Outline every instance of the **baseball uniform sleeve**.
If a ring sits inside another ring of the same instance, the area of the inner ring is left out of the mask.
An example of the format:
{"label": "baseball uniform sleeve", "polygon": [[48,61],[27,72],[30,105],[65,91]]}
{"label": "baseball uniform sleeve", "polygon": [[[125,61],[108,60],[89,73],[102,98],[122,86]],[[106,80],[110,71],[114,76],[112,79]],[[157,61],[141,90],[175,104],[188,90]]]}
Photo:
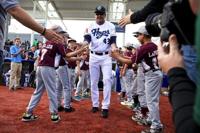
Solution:
{"label": "baseball uniform sleeve", "polygon": [[84,41],[87,41],[89,44],[91,41],[91,35],[88,33],[84,35]]}
{"label": "baseball uniform sleeve", "polygon": [[88,43],[88,45],[91,41],[91,34],[89,32],[91,28],[90,29],[91,25],[87,28],[86,29],[84,36],[84,41],[87,41]]}
{"label": "baseball uniform sleeve", "polygon": [[132,61],[132,63],[140,63],[142,60],[146,52],[146,51],[145,47],[140,47],[140,48],[136,50],[136,51],[133,55],[131,59]]}
{"label": "baseball uniform sleeve", "polygon": [[19,6],[19,4],[17,0],[4,0],[0,1],[1,6],[7,11],[8,10],[11,8],[18,6]]}
{"label": "baseball uniform sleeve", "polygon": [[115,27],[111,22],[111,27],[110,34],[111,32],[110,39],[110,45],[114,43],[115,45],[116,43],[116,32]]}

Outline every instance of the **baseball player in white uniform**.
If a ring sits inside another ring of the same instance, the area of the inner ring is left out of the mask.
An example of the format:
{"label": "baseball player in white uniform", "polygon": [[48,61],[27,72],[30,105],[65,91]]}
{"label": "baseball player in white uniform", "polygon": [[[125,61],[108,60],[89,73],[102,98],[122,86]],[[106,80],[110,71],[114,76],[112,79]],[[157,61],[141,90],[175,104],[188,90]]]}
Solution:
{"label": "baseball player in white uniform", "polygon": [[102,112],[101,115],[104,119],[108,117],[108,111],[110,103],[111,94],[112,76],[112,59],[109,55],[109,52],[111,49],[114,50],[116,49],[116,39],[115,26],[111,23],[107,21],[105,21],[106,15],[106,11],[105,7],[101,6],[97,6],[95,10],[95,17],[96,21],[89,26],[84,37],[84,41],[89,44],[90,51],[89,64],[89,68],[91,79],[91,90],[92,108],[92,112],[94,113],[98,111],[99,111],[99,95],[98,84],[100,72],[100,68],[101,68],[103,76],[103,82],[104,86],[103,91]]}

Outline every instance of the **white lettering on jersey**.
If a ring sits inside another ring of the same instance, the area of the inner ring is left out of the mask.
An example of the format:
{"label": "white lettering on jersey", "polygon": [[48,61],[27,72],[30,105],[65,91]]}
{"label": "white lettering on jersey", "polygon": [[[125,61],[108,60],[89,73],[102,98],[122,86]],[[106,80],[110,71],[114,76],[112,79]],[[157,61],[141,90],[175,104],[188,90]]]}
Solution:
{"label": "white lettering on jersey", "polygon": [[49,45],[45,44],[44,43],[43,48],[50,49],[54,48],[53,47],[53,45],[51,45],[47,44]]}
{"label": "white lettering on jersey", "polygon": [[41,56],[40,60],[41,62],[44,58],[44,57],[48,50],[46,49],[42,49],[41,52]]}

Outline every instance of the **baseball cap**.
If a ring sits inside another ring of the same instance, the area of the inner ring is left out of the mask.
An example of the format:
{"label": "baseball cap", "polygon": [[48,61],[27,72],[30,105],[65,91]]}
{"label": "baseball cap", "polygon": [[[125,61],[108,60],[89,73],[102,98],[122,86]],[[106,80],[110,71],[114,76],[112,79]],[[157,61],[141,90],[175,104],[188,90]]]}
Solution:
{"label": "baseball cap", "polygon": [[133,44],[131,43],[125,43],[127,44],[123,47],[128,48],[129,47],[133,47]]}
{"label": "baseball cap", "polygon": [[139,47],[137,44],[133,44],[132,46],[135,50],[136,49]]}
{"label": "baseball cap", "polygon": [[149,35],[149,34],[146,29],[145,26],[141,26],[136,32],[133,32],[133,35],[143,34],[148,35]]}
{"label": "baseball cap", "polygon": [[69,44],[69,42],[76,42],[76,40],[72,38],[70,38],[67,40]]}
{"label": "baseball cap", "polygon": [[61,26],[57,25],[53,25],[50,29],[58,33],[64,33],[62,34],[66,33],[67,33],[67,32],[63,30]]}
{"label": "baseball cap", "polygon": [[106,12],[106,10],[104,6],[100,5],[96,7],[95,10],[95,14],[105,14]]}
{"label": "baseball cap", "polygon": [[70,38],[69,34],[66,32],[64,33],[62,33],[65,37]]}

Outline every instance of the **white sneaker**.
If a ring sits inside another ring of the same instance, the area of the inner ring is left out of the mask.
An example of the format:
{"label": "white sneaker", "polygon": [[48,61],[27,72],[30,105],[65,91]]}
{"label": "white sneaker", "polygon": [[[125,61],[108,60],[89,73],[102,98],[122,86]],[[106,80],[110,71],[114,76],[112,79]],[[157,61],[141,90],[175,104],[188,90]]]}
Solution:
{"label": "white sneaker", "polygon": [[123,105],[131,107],[134,102],[132,101],[123,101],[122,100],[121,105]]}

